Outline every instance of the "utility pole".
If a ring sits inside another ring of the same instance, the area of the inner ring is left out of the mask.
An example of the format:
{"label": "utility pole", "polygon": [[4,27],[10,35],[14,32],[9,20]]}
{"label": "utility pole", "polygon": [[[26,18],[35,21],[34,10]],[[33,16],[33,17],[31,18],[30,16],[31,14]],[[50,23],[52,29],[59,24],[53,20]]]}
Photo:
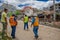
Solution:
{"label": "utility pole", "polygon": [[56,12],[55,5],[55,0],[53,0],[54,12],[53,16],[54,16],[53,20],[56,21],[56,14],[55,10]]}

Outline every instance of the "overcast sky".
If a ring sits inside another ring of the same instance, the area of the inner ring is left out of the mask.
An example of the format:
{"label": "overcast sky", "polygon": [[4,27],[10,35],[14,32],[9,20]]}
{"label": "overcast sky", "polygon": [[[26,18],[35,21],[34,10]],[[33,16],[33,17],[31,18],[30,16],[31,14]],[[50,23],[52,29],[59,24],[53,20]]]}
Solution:
{"label": "overcast sky", "polygon": [[[0,0],[0,5],[2,5],[1,3],[7,3],[16,6],[19,9],[25,6],[28,5],[39,9],[39,8],[47,7],[48,6],[53,4],[53,1],[48,1],[48,0]],[[58,3],[60,0],[57,0],[56,3]],[[18,6],[18,5],[20,5]],[[19,6],[21,6],[19,7]],[[58,1],[58,2],[57,2]]]}

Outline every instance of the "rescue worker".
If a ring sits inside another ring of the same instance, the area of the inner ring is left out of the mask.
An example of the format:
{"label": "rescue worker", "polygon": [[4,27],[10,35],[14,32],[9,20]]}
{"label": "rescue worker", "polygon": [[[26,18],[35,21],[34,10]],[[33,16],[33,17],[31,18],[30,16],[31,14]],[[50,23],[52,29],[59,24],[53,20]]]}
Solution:
{"label": "rescue worker", "polygon": [[5,8],[1,15],[1,21],[3,26],[2,33],[2,38],[3,40],[6,35],[7,37],[7,14],[8,10]]}
{"label": "rescue worker", "polygon": [[28,16],[26,14],[24,17],[24,30],[26,30],[27,29],[28,31]]}
{"label": "rescue worker", "polygon": [[16,30],[17,22],[15,15],[13,14],[10,18],[9,20],[12,30],[11,34],[12,38],[15,38],[15,34]]}
{"label": "rescue worker", "polygon": [[37,17],[34,18],[33,16],[32,21],[31,28],[33,25],[33,32],[35,36],[33,36],[37,39],[38,38],[38,34],[39,22],[39,18]]}

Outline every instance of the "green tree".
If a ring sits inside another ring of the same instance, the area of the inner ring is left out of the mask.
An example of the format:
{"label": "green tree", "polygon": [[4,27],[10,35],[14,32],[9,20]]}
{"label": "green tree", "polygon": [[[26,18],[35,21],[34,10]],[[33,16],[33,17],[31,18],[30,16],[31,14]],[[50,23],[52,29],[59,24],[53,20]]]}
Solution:
{"label": "green tree", "polygon": [[9,18],[13,13],[11,12],[9,12],[8,14]]}
{"label": "green tree", "polygon": [[15,13],[17,15],[19,15],[20,13],[17,9]]}

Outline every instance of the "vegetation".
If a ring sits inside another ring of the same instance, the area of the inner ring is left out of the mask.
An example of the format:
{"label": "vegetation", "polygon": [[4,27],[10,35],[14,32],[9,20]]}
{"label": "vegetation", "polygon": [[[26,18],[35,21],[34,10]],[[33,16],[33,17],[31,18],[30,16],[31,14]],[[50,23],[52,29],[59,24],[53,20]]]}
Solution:
{"label": "vegetation", "polygon": [[15,13],[17,15],[19,15],[20,13],[17,9]]}
{"label": "vegetation", "polygon": [[4,36],[4,39],[2,39],[2,32],[0,32],[0,40],[12,40],[12,38],[7,36]]}
{"label": "vegetation", "polygon": [[9,18],[13,13],[11,12],[9,12],[8,14]]}
{"label": "vegetation", "polygon": [[17,9],[13,14],[13,12],[9,12],[8,15],[9,18],[12,14],[19,15],[20,15],[20,13]]}

